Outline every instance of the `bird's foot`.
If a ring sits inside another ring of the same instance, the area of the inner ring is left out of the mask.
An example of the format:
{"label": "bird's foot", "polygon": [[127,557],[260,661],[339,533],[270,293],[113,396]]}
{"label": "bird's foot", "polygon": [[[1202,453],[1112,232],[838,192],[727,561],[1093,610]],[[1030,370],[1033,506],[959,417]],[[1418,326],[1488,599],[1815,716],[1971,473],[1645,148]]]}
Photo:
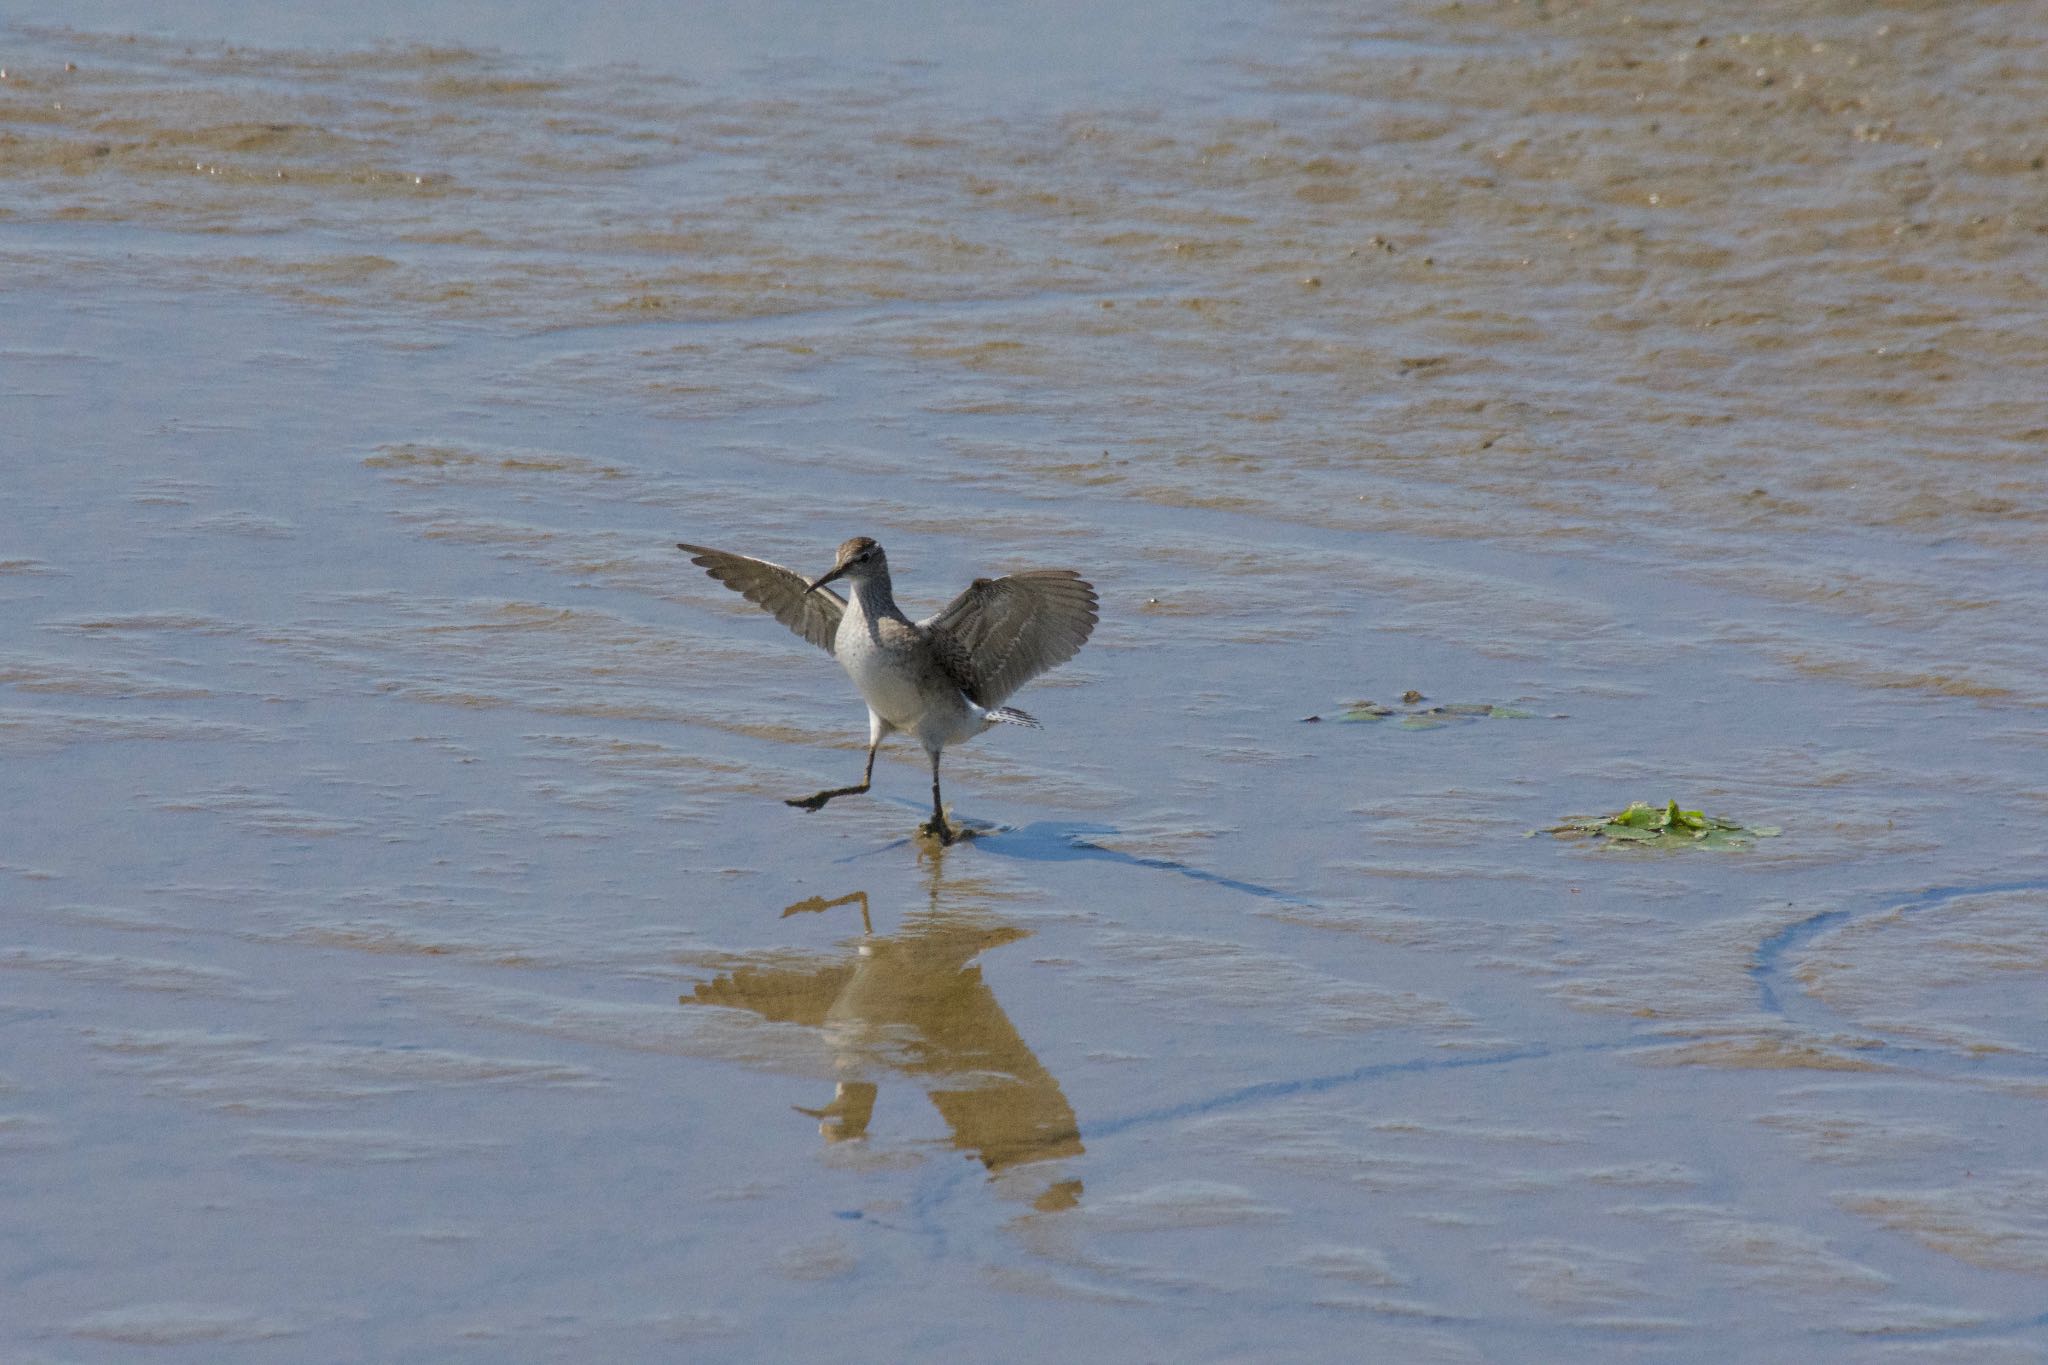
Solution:
{"label": "bird's foot", "polygon": [[951,846],[964,832],[953,829],[940,815],[936,815],[918,827],[918,832],[937,839],[942,846]]}
{"label": "bird's foot", "polygon": [[819,811],[833,798],[846,795],[861,794],[869,790],[868,783],[856,786],[837,789],[824,790],[807,797],[785,799],[785,804],[809,812]]}

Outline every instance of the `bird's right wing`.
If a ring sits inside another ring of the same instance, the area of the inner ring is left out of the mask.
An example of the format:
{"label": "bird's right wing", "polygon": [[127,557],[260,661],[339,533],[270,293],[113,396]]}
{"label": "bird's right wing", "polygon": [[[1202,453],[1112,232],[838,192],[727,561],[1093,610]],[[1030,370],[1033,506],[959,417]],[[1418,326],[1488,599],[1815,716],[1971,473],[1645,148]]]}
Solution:
{"label": "bird's right wing", "polygon": [[831,654],[845,602],[827,587],[807,592],[807,580],[793,571],[765,561],[686,543],[678,543],[677,548],[691,554],[693,563],[704,568],[710,576],[752,601],[806,640]]}

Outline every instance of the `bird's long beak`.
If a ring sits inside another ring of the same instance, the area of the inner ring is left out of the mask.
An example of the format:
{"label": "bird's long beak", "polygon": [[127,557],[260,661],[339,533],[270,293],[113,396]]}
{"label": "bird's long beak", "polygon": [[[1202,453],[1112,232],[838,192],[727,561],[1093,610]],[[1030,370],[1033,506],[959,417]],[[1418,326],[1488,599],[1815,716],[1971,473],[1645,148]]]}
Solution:
{"label": "bird's long beak", "polygon": [[806,594],[813,592],[840,577],[846,572],[847,565],[840,565],[807,585]]}

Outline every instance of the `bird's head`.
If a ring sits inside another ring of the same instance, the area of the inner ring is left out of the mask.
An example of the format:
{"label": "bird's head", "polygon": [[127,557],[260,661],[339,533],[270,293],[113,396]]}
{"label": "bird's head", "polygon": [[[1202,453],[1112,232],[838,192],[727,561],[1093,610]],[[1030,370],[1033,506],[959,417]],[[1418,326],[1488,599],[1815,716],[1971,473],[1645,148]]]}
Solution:
{"label": "bird's head", "polygon": [[858,536],[844,542],[838,549],[835,565],[831,570],[808,585],[806,591],[814,591],[841,577],[847,577],[857,581],[887,575],[887,560],[882,548],[873,538]]}

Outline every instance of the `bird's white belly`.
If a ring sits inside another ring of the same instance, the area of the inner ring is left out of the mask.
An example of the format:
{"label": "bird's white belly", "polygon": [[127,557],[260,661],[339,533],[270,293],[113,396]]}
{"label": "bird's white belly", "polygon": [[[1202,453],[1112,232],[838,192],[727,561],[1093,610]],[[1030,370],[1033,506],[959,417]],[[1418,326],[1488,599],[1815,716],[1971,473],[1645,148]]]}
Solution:
{"label": "bird's white belly", "polygon": [[890,667],[879,651],[862,651],[845,660],[847,671],[871,709],[898,729],[911,729],[929,705],[929,699],[902,670]]}
{"label": "bird's white belly", "polygon": [[835,653],[869,707],[897,730],[919,730],[921,722],[936,720],[944,712],[965,711],[955,689],[933,687],[933,680],[925,669],[909,665],[902,653],[881,647],[864,629],[842,629],[835,643]]}

